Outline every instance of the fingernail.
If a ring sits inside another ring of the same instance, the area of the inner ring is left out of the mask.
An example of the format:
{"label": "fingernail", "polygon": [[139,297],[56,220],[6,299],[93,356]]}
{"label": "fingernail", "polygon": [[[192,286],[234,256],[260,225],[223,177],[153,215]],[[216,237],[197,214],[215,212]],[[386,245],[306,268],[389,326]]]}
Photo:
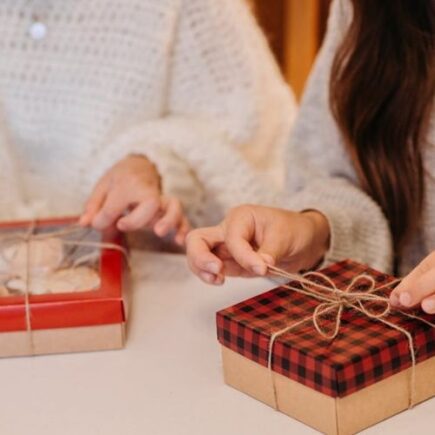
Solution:
{"label": "fingernail", "polygon": [[263,265],[257,265],[252,267],[252,271],[257,275],[264,275],[265,273],[265,266]]}
{"label": "fingernail", "polygon": [[422,303],[422,308],[425,312],[430,314],[435,313],[435,301],[433,300],[424,300]]}
{"label": "fingernail", "polygon": [[206,264],[206,269],[207,271],[216,275],[220,272],[220,268],[219,264],[218,264],[214,262],[210,262]]}
{"label": "fingernail", "polygon": [[395,293],[391,293],[390,298],[390,302],[392,306],[396,306],[396,307],[400,305],[400,301],[398,295]]}
{"label": "fingernail", "polygon": [[401,292],[399,298],[400,304],[406,307],[407,307],[411,306],[412,302],[412,300],[411,295],[407,292]]}
{"label": "fingernail", "polygon": [[214,284],[218,285],[222,285],[223,284],[225,280],[224,275],[220,274],[215,278]]}
{"label": "fingernail", "polygon": [[214,283],[215,277],[215,276],[207,272],[200,272],[199,275],[201,278],[202,279],[208,283]]}

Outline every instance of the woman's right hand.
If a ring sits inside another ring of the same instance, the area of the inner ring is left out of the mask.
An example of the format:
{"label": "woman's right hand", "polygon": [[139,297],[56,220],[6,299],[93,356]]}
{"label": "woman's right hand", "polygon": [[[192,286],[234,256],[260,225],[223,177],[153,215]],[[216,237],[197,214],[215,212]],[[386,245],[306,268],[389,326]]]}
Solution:
{"label": "woman's right hand", "polygon": [[174,197],[162,196],[160,185],[160,176],[154,164],[144,156],[138,155],[130,155],[116,163],[113,167],[109,169],[99,181],[87,202],[85,210],[78,223],[84,226],[91,226],[98,230],[104,230],[115,225],[120,231],[127,232],[148,228],[152,228],[155,234],[160,237],[164,237],[172,233],[176,243],[183,246],[186,235],[190,229],[190,225],[184,212],[180,201]]}
{"label": "woman's right hand", "polygon": [[217,226],[194,230],[187,235],[187,253],[189,266],[192,271],[204,281],[210,284],[220,285],[224,282],[225,276],[247,276],[266,275],[269,265],[274,265],[291,272],[296,272],[313,268],[320,262],[328,250],[330,234],[329,224],[326,219],[320,212],[310,211],[299,213],[281,209],[249,205],[244,205],[231,210],[226,218]]}

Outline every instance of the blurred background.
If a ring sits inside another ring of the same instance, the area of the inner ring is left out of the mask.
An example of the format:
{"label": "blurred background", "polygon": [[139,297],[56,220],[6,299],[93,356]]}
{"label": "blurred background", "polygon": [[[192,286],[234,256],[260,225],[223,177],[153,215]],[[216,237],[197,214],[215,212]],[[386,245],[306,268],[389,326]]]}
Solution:
{"label": "blurred background", "polygon": [[248,0],[251,7],[267,37],[284,75],[292,87],[298,99],[300,98],[305,82],[323,38],[325,32],[328,13],[331,0]]}

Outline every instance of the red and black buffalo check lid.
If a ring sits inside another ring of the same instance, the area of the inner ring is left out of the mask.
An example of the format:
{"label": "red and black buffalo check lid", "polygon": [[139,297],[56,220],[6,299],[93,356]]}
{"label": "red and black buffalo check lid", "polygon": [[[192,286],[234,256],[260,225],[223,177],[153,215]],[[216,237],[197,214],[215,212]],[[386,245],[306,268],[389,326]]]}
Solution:
{"label": "red and black buffalo check lid", "polygon": [[[408,340],[404,333],[349,308],[344,310],[339,334],[334,340],[327,340],[318,333],[310,321],[278,337],[273,347],[272,370],[327,395],[334,397],[343,397],[388,377],[411,366],[411,358]],[[218,339],[222,345],[257,363],[267,367],[268,363],[268,350],[271,334],[280,330],[310,315],[319,302],[315,299],[283,287],[279,287],[218,312],[217,317]],[[404,316],[399,313],[391,313],[387,320],[412,333],[417,363],[427,359],[435,355],[435,329],[421,321]],[[353,261],[348,260],[335,264],[321,271],[335,282],[337,288],[344,289],[354,277],[363,273],[371,275],[379,286],[384,285],[394,278]],[[419,311],[418,315],[432,322],[434,317],[426,316]],[[386,289],[385,295],[392,290]]]}

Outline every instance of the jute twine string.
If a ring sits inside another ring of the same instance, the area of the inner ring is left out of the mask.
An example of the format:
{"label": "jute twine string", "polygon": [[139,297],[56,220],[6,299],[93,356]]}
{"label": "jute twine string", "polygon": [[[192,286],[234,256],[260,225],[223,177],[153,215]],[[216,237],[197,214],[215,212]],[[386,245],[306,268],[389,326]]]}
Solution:
{"label": "jute twine string", "polygon": [[31,307],[30,300],[30,296],[31,272],[30,268],[31,262],[31,242],[37,240],[46,240],[54,238],[60,238],[64,245],[79,247],[89,247],[99,249],[115,250],[121,252],[127,261],[128,265],[128,251],[123,247],[117,244],[113,243],[79,240],[72,240],[64,239],[64,237],[73,235],[80,232],[83,232],[84,228],[77,225],[71,225],[59,230],[45,233],[35,234],[37,221],[32,221],[26,231],[21,233],[19,232],[0,236],[0,244],[21,242],[25,243],[26,251],[26,266],[24,279],[25,283],[24,297],[26,330],[31,354],[35,354],[35,346],[32,329]]}
{"label": "jute twine string", "polygon": [[29,292],[31,276],[30,272],[31,256],[30,242],[34,233],[35,227],[35,222],[32,222],[29,227],[26,233],[23,234],[23,241],[25,242],[26,252],[26,259],[25,282],[25,290],[24,294],[25,310],[25,316],[26,328],[29,346],[32,356],[35,352],[35,347],[32,330],[31,323],[30,300]]}
{"label": "jute twine string", "polygon": [[[409,331],[391,322],[387,318],[393,310],[388,297],[376,293],[400,283],[400,279],[393,280],[383,285],[377,286],[374,278],[367,274],[362,274],[355,277],[345,289],[339,289],[329,277],[319,272],[309,272],[302,274],[290,273],[273,266],[269,266],[270,274],[288,279],[300,285],[300,288],[291,283],[280,286],[295,292],[314,298],[320,302],[311,314],[271,334],[268,350],[268,369],[271,376],[275,409],[279,409],[275,376],[272,369],[274,344],[279,337],[288,332],[295,329],[304,324],[311,322],[318,333],[327,340],[332,340],[337,337],[341,326],[342,315],[345,308],[349,308],[400,332],[407,338],[411,363],[411,368],[409,380],[409,396],[408,407],[411,408],[415,405],[416,395],[415,376],[416,356],[413,337]],[[334,317],[334,326],[331,332],[321,324],[322,317],[326,314]],[[434,328],[435,324],[413,314],[394,309],[406,317],[418,320]],[[357,287],[364,284],[369,287],[364,291],[358,291]],[[324,284],[317,282],[321,280]]]}

